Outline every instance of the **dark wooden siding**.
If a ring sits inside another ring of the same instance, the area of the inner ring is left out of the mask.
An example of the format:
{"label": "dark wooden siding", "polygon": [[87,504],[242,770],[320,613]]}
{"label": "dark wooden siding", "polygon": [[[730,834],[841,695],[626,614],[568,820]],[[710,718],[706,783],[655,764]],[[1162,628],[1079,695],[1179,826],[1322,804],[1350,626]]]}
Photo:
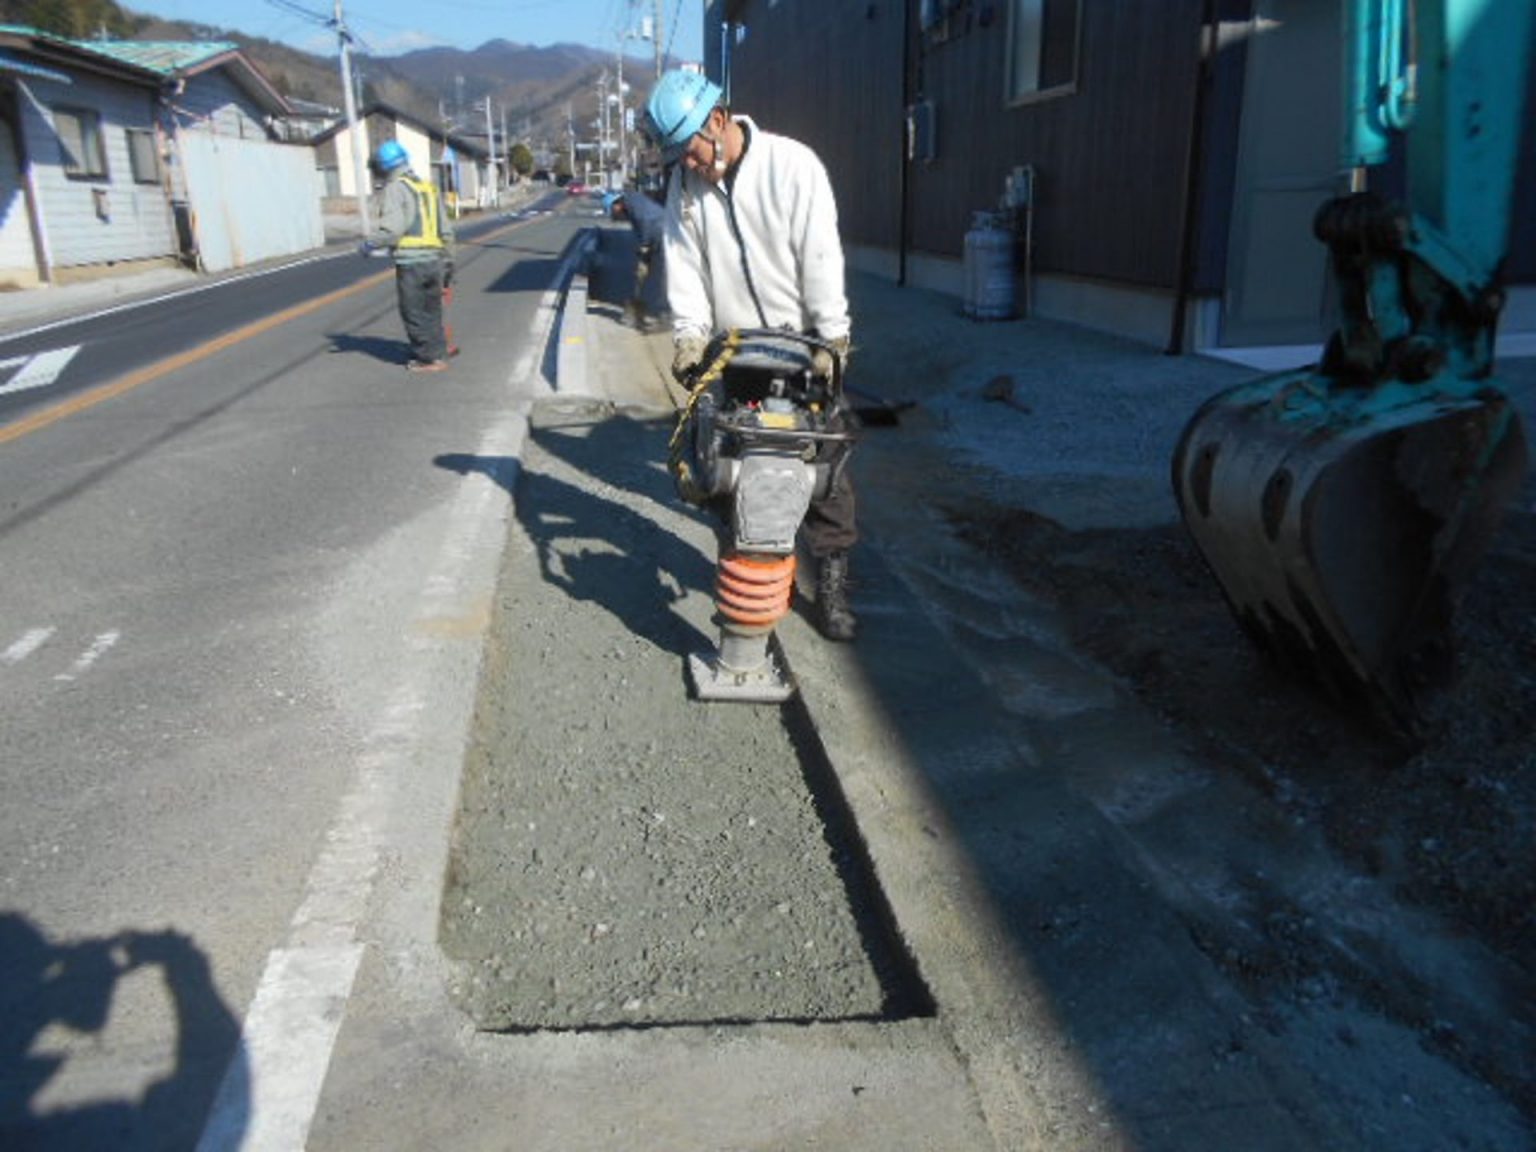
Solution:
{"label": "dark wooden siding", "polygon": [[[973,211],[995,208],[1014,165],[1033,164],[1037,178],[1036,269],[1169,288],[1177,283],[1187,155],[1200,43],[1200,0],[1082,0],[1078,78],[1074,91],[1011,107],[1005,102],[1007,23],[1004,4],[974,3],[949,41],[937,45],[913,34],[913,93],[933,101],[937,114],[938,158],[911,168],[911,250],[959,258]],[[749,31],[733,53],[733,103],[768,128],[794,135],[816,148],[833,174],[847,242],[894,248],[900,245],[901,159],[905,105],[902,76],[905,5],[896,0],[825,2],[756,0],[733,9]]]}
{"label": "dark wooden siding", "polygon": [[904,117],[901,68],[904,4],[899,0],[782,1],[773,6],[761,0],[735,6],[748,30],[745,39],[733,49],[732,102],[736,110],[752,117],[762,128],[795,137],[814,149],[828,168],[837,199],[844,243],[895,249],[899,245],[900,195]]}
{"label": "dark wooden siding", "polygon": [[924,46],[918,66],[921,93],[936,104],[940,123],[938,160],[913,170],[914,249],[958,256],[972,211],[995,207],[1012,166],[1031,164],[1036,174],[1035,265],[1037,270],[1171,289],[1177,283],[1188,155],[1200,45],[1200,0],[1082,0],[1076,88],[1009,108],[1005,102],[1008,24],[1001,16],[986,28],[977,21],[970,31],[946,44]]}
{"label": "dark wooden siding", "polygon": [[[925,96],[937,109],[938,153],[935,162],[910,166],[909,251],[959,258],[972,211],[995,207],[1011,167],[1028,163],[1036,169],[1035,270],[1173,291],[1178,286],[1189,154],[1201,47],[1203,0],[1081,0],[1076,89],[1009,108],[1005,100],[1007,3],[974,0],[962,7],[961,32],[942,44],[927,43],[915,33],[916,0],[713,0],[705,38],[715,37],[716,18],[745,23],[748,35],[733,51],[733,103],[766,128],[799,138],[817,150],[832,173],[846,242],[896,250],[901,247],[902,134],[906,101]],[[1192,288],[1203,294],[1220,293],[1225,283],[1234,169],[1244,85],[1244,51],[1240,42],[1223,51],[1209,74]],[[1508,271],[1514,283],[1536,280],[1536,91],[1535,91],[1531,92]],[[1215,0],[1218,19],[1238,24],[1251,16],[1252,0]],[[903,84],[904,59],[910,61],[910,86]]]}

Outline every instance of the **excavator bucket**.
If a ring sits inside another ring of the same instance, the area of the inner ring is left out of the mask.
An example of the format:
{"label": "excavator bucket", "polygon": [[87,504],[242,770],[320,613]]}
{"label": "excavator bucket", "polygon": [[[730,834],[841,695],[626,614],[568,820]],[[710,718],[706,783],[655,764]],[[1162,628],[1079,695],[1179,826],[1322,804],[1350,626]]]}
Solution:
{"label": "excavator bucket", "polygon": [[1400,730],[1415,732],[1430,697],[1447,683],[1452,665],[1451,615],[1459,587],[1489,544],[1505,507],[1517,494],[1525,470],[1526,446],[1518,415],[1507,396],[1488,381],[1453,381],[1445,386],[1392,384],[1374,389],[1344,388],[1305,370],[1269,378],[1222,393],[1208,401],[1187,424],[1173,459],[1173,483],[1184,520],[1240,623],[1263,650],[1345,702],[1362,701]]}

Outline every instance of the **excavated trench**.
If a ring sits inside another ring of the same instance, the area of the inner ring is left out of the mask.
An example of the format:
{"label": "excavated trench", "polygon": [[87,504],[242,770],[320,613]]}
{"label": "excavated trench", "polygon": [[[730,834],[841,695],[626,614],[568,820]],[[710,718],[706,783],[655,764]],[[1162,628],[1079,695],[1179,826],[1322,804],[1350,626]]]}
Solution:
{"label": "excavated trench", "polygon": [[931,1013],[931,1003],[901,943],[824,754],[802,708],[690,701],[683,672],[686,655],[712,646],[713,527],[679,505],[663,467],[669,412],[617,412],[607,403],[547,400],[533,414],[529,444],[515,488],[516,523],[505,555],[461,796],[441,926],[442,946],[460,970],[455,996],[482,1029],[507,1031],[893,1019]]}

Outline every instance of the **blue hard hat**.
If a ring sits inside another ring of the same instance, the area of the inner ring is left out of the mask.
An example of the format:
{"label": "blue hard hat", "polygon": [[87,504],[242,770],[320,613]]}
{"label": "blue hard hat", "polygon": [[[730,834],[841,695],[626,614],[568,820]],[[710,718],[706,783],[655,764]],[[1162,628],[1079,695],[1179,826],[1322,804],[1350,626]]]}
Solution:
{"label": "blue hard hat", "polygon": [[376,168],[381,172],[387,173],[405,166],[409,163],[409,158],[404,148],[398,141],[391,139],[382,143],[377,150],[374,160]]}
{"label": "blue hard hat", "polygon": [[672,163],[679,159],[693,136],[700,131],[723,95],[722,89],[700,73],[674,69],[663,75],[654,88],[647,104],[642,127],[652,144],[661,150],[664,162]]}

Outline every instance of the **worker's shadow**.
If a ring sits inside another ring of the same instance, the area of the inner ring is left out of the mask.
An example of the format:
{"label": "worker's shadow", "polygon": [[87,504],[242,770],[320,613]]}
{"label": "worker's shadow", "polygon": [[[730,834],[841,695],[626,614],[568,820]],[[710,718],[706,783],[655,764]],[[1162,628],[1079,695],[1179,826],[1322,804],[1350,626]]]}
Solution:
{"label": "worker's shadow", "polygon": [[[109,1148],[127,1150],[195,1146],[228,1071],[228,1083],[211,1135],[217,1147],[237,1147],[249,1123],[250,1081],[240,1042],[240,1024],[217,994],[207,956],[189,937],[173,931],[126,931],[113,936],[53,942],[32,922],[16,912],[0,912],[0,1147],[62,1149]],[[145,978],[147,973],[158,977],[176,1035],[164,1042],[172,1068],[147,1086],[114,1098],[94,1093],[91,1099],[59,1107],[44,1103],[56,1080],[70,1081],[71,1054],[86,1036],[95,1051],[114,1051],[113,1004],[120,982]]]}
{"label": "worker's shadow", "polygon": [[330,353],[354,353],[366,355],[389,364],[403,366],[411,359],[410,345],[402,341],[372,336],[363,336],[347,333],[331,333],[326,337],[330,342]]}
{"label": "worker's shadow", "polygon": [[[535,547],[542,577],[575,600],[597,605],[616,616],[627,629],[664,651],[682,656],[709,646],[713,641],[678,613],[675,606],[691,593],[710,589],[715,561],[668,524],[680,511],[664,466],[667,430],[659,423],[613,415],[597,419],[586,413],[568,417],[536,413],[530,438],[555,460],[543,461],[535,455],[532,466],[521,468],[509,458],[459,455],[439,456],[434,463],[457,472],[478,471],[490,476],[514,495],[514,515]],[[560,477],[560,462],[597,481],[591,485]]]}

